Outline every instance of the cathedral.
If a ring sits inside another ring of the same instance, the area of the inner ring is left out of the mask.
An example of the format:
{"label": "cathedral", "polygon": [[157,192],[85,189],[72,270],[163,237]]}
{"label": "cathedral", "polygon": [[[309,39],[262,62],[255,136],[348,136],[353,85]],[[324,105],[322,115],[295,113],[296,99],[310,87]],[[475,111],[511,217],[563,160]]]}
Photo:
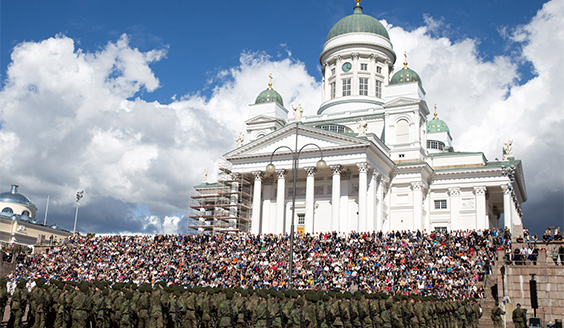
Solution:
{"label": "cathedral", "polygon": [[[498,228],[503,225],[519,236],[522,230],[522,204],[527,198],[521,161],[513,158],[511,140],[503,146],[502,160],[489,161],[482,152],[465,152],[454,148],[448,125],[438,117],[436,107],[430,109],[425,99],[424,81],[408,64],[406,53],[398,59],[386,28],[376,19],[364,13],[358,0],[352,14],[341,19],[329,31],[320,56],[322,72],[322,102],[315,116],[303,116],[302,106],[285,107],[283,97],[273,87],[272,80],[249,107],[245,133],[240,134],[235,148],[223,155],[224,163],[219,169],[218,182],[209,183],[205,174],[203,182],[195,187],[191,200],[190,227],[202,233],[210,232],[243,231],[254,233],[286,234],[292,230],[302,233],[368,231],[417,230],[424,231]],[[401,69],[394,71],[394,63],[402,60]]]}

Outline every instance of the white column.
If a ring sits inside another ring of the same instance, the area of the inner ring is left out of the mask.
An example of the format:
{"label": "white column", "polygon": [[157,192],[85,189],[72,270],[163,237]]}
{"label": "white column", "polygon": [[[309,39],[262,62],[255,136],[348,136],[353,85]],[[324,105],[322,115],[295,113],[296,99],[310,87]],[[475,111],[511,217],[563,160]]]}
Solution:
{"label": "white column", "polygon": [[276,234],[281,234],[285,233],[285,178],[288,172],[284,169],[276,171],[278,175],[277,191],[276,218],[275,230],[274,230]]}
{"label": "white column", "polygon": [[317,170],[316,167],[304,167],[307,174],[306,183],[306,198],[305,200],[306,204],[305,211],[306,209],[305,216],[305,222],[304,233],[314,233],[314,196],[315,198],[314,191],[314,177]]}
{"label": "white column", "polygon": [[483,230],[489,228],[487,219],[486,202],[486,190],[487,190],[486,186],[479,186],[474,188],[475,197],[476,213],[476,228]]}
{"label": "white column", "polygon": [[423,220],[424,222],[422,207],[422,196],[423,182],[412,182],[411,184],[413,192],[413,210],[414,216],[413,229],[422,231],[424,227]]}
{"label": "white column", "polygon": [[340,174],[342,170],[342,165],[331,165],[330,167],[332,171],[332,206],[331,229],[333,231],[339,231],[340,204],[340,200],[341,180]]}
{"label": "white column", "polygon": [[251,223],[251,234],[258,234],[262,231],[261,220],[261,205],[262,199],[261,201],[262,187],[262,178],[264,174],[262,171],[255,171],[251,173],[255,176],[253,194],[253,199]]}
{"label": "white column", "polygon": [[367,232],[367,179],[368,163],[364,162],[362,163],[356,163],[359,171],[359,179],[358,202],[359,207],[358,212],[358,220],[356,226],[354,230],[361,232]]}
{"label": "white column", "polygon": [[508,187],[508,185],[501,185],[501,188],[503,192],[504,214],[504,223],[505,227],[510,229],[511,233],[513,231],[512,216],[511,192],[511,188]]}
{"label": "white column", "polygon": [[376,205],[377,199],[376,201],[377,178],[378,173],[373,169],[372,172],[369,176],[370,178],[367,195],[367,228],[366,226],[367,231],[374,231],[376,226]]}
{"label": "white column", "polygon": [[375,223],[375,227],[376,231],[382,231],[383,229],[383,208],[384,203],[383,194],[383,190],[382,177],[380,173],[376,173],[374,174],[376,183],[377,183],[376,188],[376,206]]}
{"label": "white column", "polygon": [[381,184],[385,193],[383,197],[384,201],[384,205],[385,207],[382,213],[383,216],[383,220],[386,220],[385,231],[391,231],[392,229],[391,218],[391,196],[390,198],[391,190],[391,182],[390,180],[386,178]]}
{"label": "white column", "polygon": [[448,189],[449,197],[450,195],[449,200],[450,204],[447,206],[450,206],[451,226],[451,230],[457,230],[461,229],[461,226],[459,220],[459,204],[460,188],[456,187],[454,188],[450,188]]}
{"label": "white column", "polygon": [[358,61],[359,55],[358,53],[353,53],[352,56],[352,64],[353,66],[352,71],[353,75],[351,81],[351,95],[355,96],[359,95],[359,83],[358,72],[360,68],[359,67]]}
{"label": "white column", "polygon": [[267,178],[264,178],[263,195],[262,212],[261,233],[274,233],[275,227],[274,223],[275,215],[275,209],[271,206],[273,191],[274,189],[272,176]]}

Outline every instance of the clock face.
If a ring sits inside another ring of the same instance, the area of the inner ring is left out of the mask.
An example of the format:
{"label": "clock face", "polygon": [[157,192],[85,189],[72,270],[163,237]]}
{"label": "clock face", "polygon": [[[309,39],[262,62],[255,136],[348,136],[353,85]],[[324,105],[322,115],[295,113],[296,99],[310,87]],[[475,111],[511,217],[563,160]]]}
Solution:
{"label": "clock face", "polygon": [[345,62],[342,66],[342,70],[345,72],[349,72],[352,68],[352,64],[349,62]]}

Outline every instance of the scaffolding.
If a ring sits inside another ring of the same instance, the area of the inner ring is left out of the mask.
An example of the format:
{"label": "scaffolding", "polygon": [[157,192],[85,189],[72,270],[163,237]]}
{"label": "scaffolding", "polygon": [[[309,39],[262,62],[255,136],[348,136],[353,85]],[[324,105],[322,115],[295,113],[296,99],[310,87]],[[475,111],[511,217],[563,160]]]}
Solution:
{"label": "scaffolding", "polygon": [[188,228],[194,229],[201,233],[209,233],[250,232],[252,207],[253,184],[250,178],[242,174],[233,173],[228,165],[221,165],[218,174],[218,181],[215,183],[203,183],[194,187],[195,192],[191,196],[191,201],[190,205],[191,213],[189,216],[192,222],[188,224]]}

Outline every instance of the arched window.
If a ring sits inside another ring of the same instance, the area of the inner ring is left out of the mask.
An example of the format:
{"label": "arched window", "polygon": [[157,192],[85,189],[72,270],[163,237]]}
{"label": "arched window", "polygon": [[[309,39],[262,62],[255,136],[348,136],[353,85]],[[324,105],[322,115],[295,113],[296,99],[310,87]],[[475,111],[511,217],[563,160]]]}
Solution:
{"label": "arched window", "polygon": [[408,143],[409,141],[409,124],[407,120],[403,119],[402,119],[397,122],[395,127],[396,133],[396,143]]}
{"label": "arched window", "polygon": [[30,217],[30,212],[26,210],[24,210],[21,215],[24,216]]}
{"label": "arched window", "polygon": [[10,207],[6,207],[1,211],[4,213],[13,213],[13,211]]}

